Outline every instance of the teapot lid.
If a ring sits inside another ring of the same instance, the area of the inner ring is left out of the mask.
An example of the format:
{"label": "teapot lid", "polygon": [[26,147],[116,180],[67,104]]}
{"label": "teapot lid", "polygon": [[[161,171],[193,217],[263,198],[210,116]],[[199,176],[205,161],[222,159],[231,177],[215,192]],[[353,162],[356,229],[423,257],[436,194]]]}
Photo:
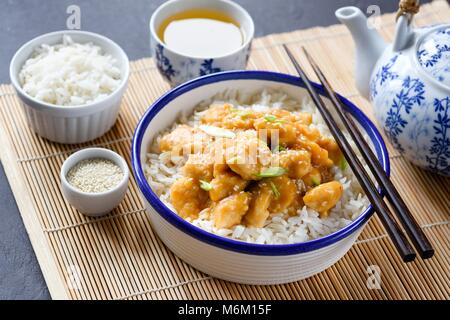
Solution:
{"label": "teapot lid", "polygon": [[418,61],[422,68],[432,77],[446,86],[450,86],[450,26],[445,26],[434,30],[426,34],[420,43],[418,48],[417,55]]}

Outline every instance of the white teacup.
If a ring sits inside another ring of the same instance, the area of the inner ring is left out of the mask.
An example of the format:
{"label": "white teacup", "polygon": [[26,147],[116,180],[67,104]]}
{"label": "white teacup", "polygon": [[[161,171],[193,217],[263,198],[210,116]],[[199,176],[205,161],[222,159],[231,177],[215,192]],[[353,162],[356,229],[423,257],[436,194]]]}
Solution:
{"label": "white teacup", "polygon": [[[153,14],[150,21],[151,51],[157,65],[158,69],[164,78],[173,86],[175,86],[195,78],[209,74],[224,71],[245,69],[248,60],[251,47],[251,43],[254,35],[254,24],[252,19],[246,10],[234,2],[227,0],[170,0],[161,5]],[[245,36],[243,44],[236,50],[223,56],[203,58],[195,57],[190,57],[170,49],[159,37],[157,31],[160,25],[168,18],[180,12],[192,9],[200,9],[212,10],[221,12],[233,18],[239,25],[242,29]]]}

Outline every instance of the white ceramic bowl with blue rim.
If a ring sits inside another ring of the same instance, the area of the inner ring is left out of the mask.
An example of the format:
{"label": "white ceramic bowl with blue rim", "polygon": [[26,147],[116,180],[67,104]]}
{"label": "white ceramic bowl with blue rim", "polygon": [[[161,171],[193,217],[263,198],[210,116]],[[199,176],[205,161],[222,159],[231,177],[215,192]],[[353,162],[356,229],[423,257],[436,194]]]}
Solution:
{"label": "white ceramic bowl with blue rim", "polygon": [[[198,77],[223,71],[236,70],[241,70],[246,68],[250,52],[252,40],[254,36],[254,23],[251,17],[246,10],[234,2],[227,0],[170,0],[158,7],[152,15],[150,22],[150,42],[151,54],[154,58],[158,69],[163,77],[173,86],[175,86]],[[170,49],[158,36],[157,31],[160,25],[168,18],[177,13],[196,8],[207,9],[221,12],[233,18],[239,25],[244,35],[244,42],[238,49],[222,56],[212,57],[198,57],[188,56]]]}
{"label": "white ceramic bowl with blue rim", "polygon": [[[264,285],[286,283],[306,278],[323,271],[338,261],[351,247],[373,213],[371,205],[355,220],[347,226],[327,236],[301,243],[281,245],[254,244],[238,241],[212,234],[194,226],[180,217],[165,205],[152,190],[146,179],[143,167],[150,144],[159,132],[173,125],[180,113],[189,113],[200,102],[228,89],[237,89],[246,92],[255,92],[264,88],[280,89],[300,100],[307,92],[302,81],[297,77],[278,73],[262,71],[235,71],[215,74],[196,79],[172,90],[156,101],[143,116],[135,132],[132,145],[132,162],[133,170],[153,228],[165,244],[179,257],[194,267],[214,277],[239,283]],[[377,156],[385,171],[389,174],[389,159],[385,144],[375,126],[358,108],[345,98],[340,97],[346,108],[361,126],[372,143]],[[315,86],[322,95],[324,94],[322,87],[316,84]]]}

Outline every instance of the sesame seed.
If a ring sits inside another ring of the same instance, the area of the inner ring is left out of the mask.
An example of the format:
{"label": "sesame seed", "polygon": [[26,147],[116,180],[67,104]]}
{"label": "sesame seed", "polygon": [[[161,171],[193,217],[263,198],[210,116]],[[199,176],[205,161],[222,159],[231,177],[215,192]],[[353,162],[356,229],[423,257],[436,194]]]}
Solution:
{"label": "sesame seed", "polygon": [[67,175],[67,181],[74,187],[82,192],[93,193],[98,193],[110,190],[120,183],[123,178],[124,174],[119,166],[110,160],[99,158],[93,158],[80,161],[70,169]]}

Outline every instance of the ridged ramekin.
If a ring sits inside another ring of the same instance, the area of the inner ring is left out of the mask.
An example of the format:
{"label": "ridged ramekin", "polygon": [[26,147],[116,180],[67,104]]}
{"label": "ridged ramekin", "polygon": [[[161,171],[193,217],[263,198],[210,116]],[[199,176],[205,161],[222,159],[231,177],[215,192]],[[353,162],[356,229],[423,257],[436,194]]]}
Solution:
{"label": "ridged ramekin", "polygon": [[[221,237],[205,231],[184,220],[166,206],[152,190],[147,181],[144,171],[148,149],[153,139],[161,131],[171,126],[181,113],[190,113],[198,103],[213,96],[217,93],[235,89],[250,93],[268,87],[282,90],[299,99],[308,95],[300,78],[278,73],[259,71],[235,71],[216,74],[194,80],[178,87],[163,96],[153,104],[145,114],[138,125],[134,135],[132,149],[132,166],[140,190],[146,205],[152,227],[165,244],[179,257],[196,268],[214,277],[239,283],[264,285],[286,283],[306,278],[322,271],[334,264],[349,250],[373,213],[371,205],[349,225],[327,236],[301,243],[282,245],[270,245],[252,244]],[[385,144],[375,126],[358,108],[345,98],[340,97],[346,108],[351,113],[370,139],[379,160],[385,170],[389,175],[389,159]],[[323,87],[315,85],[320,94],[324,94]],[[323,99],[329,105],[329,100]]]}
{"label": "ridged ramekin", "polygon": [[[129,74],[129,61],[127,55],[115,42],[103,36],[91,32],[68,30],[45,34],[34,39],[21,46],[10,62],[10,79],[22,104],[27,119],[32,129],[41,136],[55,142],[72,144],[86,142],[99,137],[108,131],[114,124],[118,115],[122,98],[127,85]],[[76,42],[82,43],[91,42],[101,47],[107,54],[111,54],[117,61],[121,74],[121,82],[118,88],[107,97],[99,101],[78,106],[57,106],[37,100],[23,91],[18,79],[18,75],[25,62],[31,55],[36,48],[43,44],[53,45],[61,42],[63,35],[68,35]]]}

